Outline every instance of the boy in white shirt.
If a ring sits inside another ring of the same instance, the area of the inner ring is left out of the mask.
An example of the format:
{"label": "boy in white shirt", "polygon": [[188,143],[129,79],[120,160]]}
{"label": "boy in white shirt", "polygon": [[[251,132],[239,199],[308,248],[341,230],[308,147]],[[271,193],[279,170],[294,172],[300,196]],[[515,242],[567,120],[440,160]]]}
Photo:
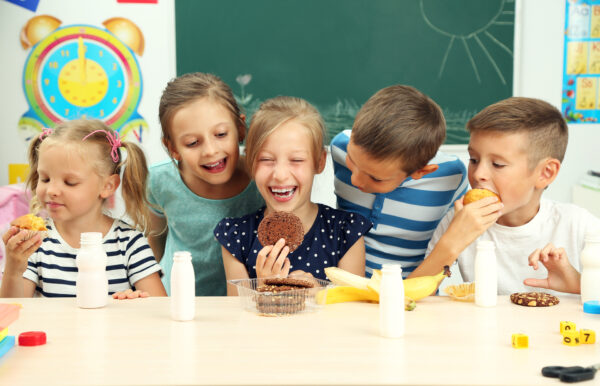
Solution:
{"label": "boy in white shirt", "polygon": [[468,176],[471,187],[488,189],[497,193],[501,200],[491,196],[464,206],[460,199],[438,225],[429,244],[425,260],[410,276],[414,277],[438,273],[443,267],[457,261],[464,281],[474,281],[474,262],[477,241],[486,240],[495,242],[498,267],[498,294],[535,290],[531,287],[540,287],[562,292],[580,293],[579,254],[583,248],[585,232],[600,227],[600,221],[585,209],[569,204],[555,202],[541,197],[544,190],[557,176],[564,156],[568,139],[568,127],[560,112],[548,103],[537,99],[514,97],[499,102],[484,109],[468,122],[467,127],[471,135],[468,149],[470,156]]}

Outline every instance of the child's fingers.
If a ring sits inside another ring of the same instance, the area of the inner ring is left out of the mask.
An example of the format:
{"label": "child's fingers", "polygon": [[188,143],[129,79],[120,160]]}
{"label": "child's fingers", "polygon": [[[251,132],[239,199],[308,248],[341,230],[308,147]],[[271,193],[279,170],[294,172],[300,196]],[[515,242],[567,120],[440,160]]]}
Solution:
{"label": "child's fingers", "polygon": [[25,242],[19,247],[23,249],[23,254],[28,257],[30,256],[41,246],[42,242],[41,238],[38,234],[31,239]]}
{"label": "child's fingers", "polygon": [[256,270],[258,271],[263,269],[264,268],[267,257],[271,250],[272,250],[273,246],[264,246],[259,252],[257,256],[256,265]]}
{"label": "child's fingers", "polygon": [[528,256],[529,265],[533,267],[534,270],[537,270],[538,268],[539,255],[541,251],[539,248],[532,253]]}
{"label": "child's fingers", "polygon": [[[289,247],[285,245],[277,257],[273,265],[273,270],[272,268],[273,273],[281,273],[283,267],[287,260],[289,264],[289,258],[288,260],[287,256],[289,252]],[[287,274],[286,275],[282,277],[287,277]],[[288,270],[289,272],[289,268],[288,266]]]}
{"label": "child's fingers", "polygon": [[289,259],[289,258],[286,257],[281,272],[281,277],[288,277],[291,263]]}
{"label": "child's fingers", "polygon": [[146,298],[150,296],[148,292],[144,291],[140,291],[140,297],[142,298]]}
{"label": "child's fingers", "polygon": [[547,279],[543,279],[527,278],[529,279],[525,279],[523,283],[528,286],[540,288],[549,288],[548,281]]}
{"label": "child's fingers", "polygon": [[139,290],[134,291],[130,292],[127,296],[128,299],[133,299],[141,297],[141,291]]}
{"label": "child's fingers", "polygon": [[2,238],[3,241],[6,246],[8,242],[10,238],[11,238],[15,235],[20,232],[19,228],[12,226],[4,233],[4,234]]}
{"label": "child's fingers", "polygon": [[120,293],[119,292],[118,298],[119,300],[123,300],[127,298],[129,294],[129,293],[134,292],[130,289],[127,289],[127,290]]}

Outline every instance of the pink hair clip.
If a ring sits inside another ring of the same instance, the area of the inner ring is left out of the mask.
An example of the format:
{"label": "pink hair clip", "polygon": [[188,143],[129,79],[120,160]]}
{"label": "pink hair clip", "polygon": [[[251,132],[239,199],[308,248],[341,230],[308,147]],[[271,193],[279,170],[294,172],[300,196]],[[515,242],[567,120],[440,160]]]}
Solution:
{"label": "pink hair clip", "polygon": [[52,134],[53,133],[53,129],[51,128],[43,128],[42,132],[40,133],[39,138],[41,141],[46,135],[46,137]]}
{"label": "pink hair clip", "polygon": [[101,130],[96,130],[92,132],[83,138],[82,141],[85,141],[89,137],[94,134],[98,132],[103,132],[105,133],[109,143],[112,147],[111,154],[112,159],[115,163],[119,161],[119,157],[118,148],[122,146],[121,140],[116,132],[112,136],[109,131],[100,129]]}

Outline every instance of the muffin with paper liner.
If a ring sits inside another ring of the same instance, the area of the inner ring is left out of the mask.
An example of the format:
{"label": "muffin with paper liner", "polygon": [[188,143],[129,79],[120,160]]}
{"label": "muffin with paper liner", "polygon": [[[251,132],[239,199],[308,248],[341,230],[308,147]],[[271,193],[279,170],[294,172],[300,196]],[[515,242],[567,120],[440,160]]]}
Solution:
{"label": "muffin with paper liner", "polygon": [[33,214],[29,213],[29,214],[24,215],[17,218],[10,223],[11,226],[14,226],[22,230],[26,230],[28,233],[24,240],[28,240],[39,232],[42,240],[47,236],[47,231],[46,224],[44,219]]}

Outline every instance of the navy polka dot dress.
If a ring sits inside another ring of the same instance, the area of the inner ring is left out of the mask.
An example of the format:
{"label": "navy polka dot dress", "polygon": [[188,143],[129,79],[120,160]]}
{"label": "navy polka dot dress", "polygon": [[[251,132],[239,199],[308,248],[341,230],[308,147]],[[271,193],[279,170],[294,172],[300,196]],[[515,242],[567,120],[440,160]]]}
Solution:
{"label": "navy polka dot dress", "polygon": [[[324,267],[337,266],[339,261],[358,239],[370,230],[372,225],[370,221],[358,214],[335,209],[318,203],[318,214],[312,226],[306,235],[300,247],[288,255],[291,264],[290,271],[299,270],[309,272],[316,278],[325,279]],[[225,218],[215,227],[214,234],[217,240],[237,259],[245,265],[250,278],[256,278],[256,271],[255,266],[258,253],[263,247],[258,240],[257,233],[258,226],[263,218],[265,207],[256,212],[239,218]]]}

